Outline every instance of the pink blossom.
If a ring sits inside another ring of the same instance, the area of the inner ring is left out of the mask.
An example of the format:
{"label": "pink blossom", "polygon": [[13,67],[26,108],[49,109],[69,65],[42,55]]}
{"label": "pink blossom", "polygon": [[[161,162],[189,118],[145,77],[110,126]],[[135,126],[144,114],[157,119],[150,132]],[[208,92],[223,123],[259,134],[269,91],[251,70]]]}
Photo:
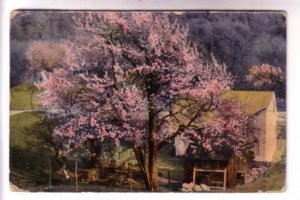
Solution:
{"label": "pink blossom", "polygon": [[[194,146],[213,152],[216,147],[227,145],[238,151],[245,137],[244,127],[245,121],[236,107],[228,102],[220,102],[220,96],[232,86],[233,78],[227,71],[225,66],[220,64],[213,58],[211,63],[207,63],[200,50],[194,47],[188,39],[188,27],[180,25],[176,22],[171,22],[168,16],[164,13],[156,15],[151,12],[135,12],[131,14],[124,12],[88,12],[88,14],[80,13],[74,19],[79,30],[78,35],[68,42],[64,64],[58,69],[54,69],[41,87],[44,91],[40,98],[40,102],[50,110],[60,110],[63,121],[56,127],[54,134],[64,138],[64,142],[78,146],[90,137],[99,139],[112,138],[117,145],[123,140],[131,142],[133,146],[138,145],[143,146],[147,139],[151,139],[159,146],[171,141],[170,138],[177,134],[190,138],[195,142]],[[183,121],[173,109],[181,98],[193,101],[192,105],[186,105],[181,114],[185,116]],[[214,123],[205,124],[204,116],[211,112],[215,113]],[[176,123],[180,128],[172,132]],[[196,129],[195,124],[202,124]]]}

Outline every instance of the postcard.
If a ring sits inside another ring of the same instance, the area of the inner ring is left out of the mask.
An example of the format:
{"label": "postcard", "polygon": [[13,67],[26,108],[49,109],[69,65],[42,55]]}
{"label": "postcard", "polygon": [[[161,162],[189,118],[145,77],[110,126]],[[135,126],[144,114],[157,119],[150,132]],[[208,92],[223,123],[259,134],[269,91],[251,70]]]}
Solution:
{"label": "postcard", "polygon": [[11,192],[198,192],[279,192],[285,190],[286,161],[286,110],[287,16],[285,11],[251,11],[175,10],[140,11],[48,10],[16,10],[11,13],[10,30],[10,76],[9,179]]}

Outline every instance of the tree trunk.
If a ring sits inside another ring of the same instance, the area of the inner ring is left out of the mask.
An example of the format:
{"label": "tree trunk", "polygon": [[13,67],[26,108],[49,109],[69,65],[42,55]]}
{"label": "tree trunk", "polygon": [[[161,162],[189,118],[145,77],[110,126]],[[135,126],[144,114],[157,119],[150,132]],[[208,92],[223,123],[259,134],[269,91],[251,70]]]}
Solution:
{"label": "tree trunk", "polygon": [[78,193],[78,163],[79,162],[75,161],[75,178],[76,190]]}
{"label": "tree trunk", "polygon": [[149,150],[149,164],[148,162],[149,170],[149,176],[150,180],[149,181],[150,185],[149,189],[151,190],[149,191],[157,191],[158,189],[158,177],[157,160],[157,156],[158,152],[156,143],[154,142],[152,147]]}
{"label": "tree trunk", "polygon": [[[143,147],[141,146],[135,146],[133,147],[138,164],[143,174],[145,183],[146,189],[153,192],[158,190],[158,171],[157,167],[158,149],[158,142],[154,135],[157,131],[157,126],[155,106],[150,103],[149,104],[149,111],[148,128],[148,132],[147,130],[148,136],[148,143],[146,146],[147,151],[143,151]],[[146,156],[144,152],[145,152],[149,153],[148,154],[147,158]]]}
{"label": "tree trunk", "polygon": [[30,93],[30,102],[31,110],[34,110],[33,101],[34,87],[35,86],[31,86]]}
{"label": "tree trunk", "polygon": [[156,146],[151,146],[155,148],[149,148],[148,163],[146,163],[145,157],[143,153],[141,152],[141,148],[135,147],[134,148],[135,155],[138,162],[139,168],[141,169],[144,179],[145,185],[147,190],[152,191],[157,191],[158,189],[158,179],[157,160],[157,154],[158,156],[157,146],[155,145]]}
{"label": "tree trunk", "polygon": [[144,180],[146,189],[149,190],[150,190],[149,174],[149,170],[146,162],[146,158],[142,148],[141,146],[135,146],[134,144],[133,148],[138,165],[143,175]]}
{"label": "tree trunk", "polygon": [[49,167],[49,187],[51,190],[52,186],[52,165],[51,158],[48,159]]}
{"label": "tree trunk", "polygon": [[157,127],[156,114],[155,116],[156,111],[154,109],[150,109],[154,107],[155,106],[150,104],[149,121],[149,125],[148,129],[149,133],[148,140],[148,161],[149,181],[149,187],[150,191],[157,191],[158,189],[158,175],[157,164],[158,148],[158,144],[154,134],[155,133],[157,132]]}
{"label": "tree trunk", "polygon": [[150,191],[157,191],[158,189],[158,175],[157,162],[158,152],[157,143],[152,140],[149,142],[148,149],[148,162],[146,161],[146,157],[143,150],[141,146],[134,146],[133,148],[138,165],[143,175],[146,189]]}

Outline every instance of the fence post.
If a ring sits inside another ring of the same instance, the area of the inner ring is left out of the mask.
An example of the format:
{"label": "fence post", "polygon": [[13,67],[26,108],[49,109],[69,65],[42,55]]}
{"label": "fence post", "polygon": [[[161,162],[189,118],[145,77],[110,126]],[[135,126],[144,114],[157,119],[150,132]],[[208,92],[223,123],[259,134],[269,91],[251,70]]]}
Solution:
{"label": "fence post", "polygon": [[51,163],[52,165],[51,160],[50,158],[48,159],[49,165],[49,187],[51,190],[52,186],[52,167]]}
{"label": "fence post", "polygon": [[[130,165],[130,178],[133,179],[132,170],[132,165]],[[132,191],[132,183],[130,181],[130,191]]]}
{"label": "fence post", "polygon": [[196,180],[196,167],[194,167],[193,170],[193,184],[195,184]]}
{"label": "fence post", "polygon": [[226,183],[227,179],[226,181],[227,175],[227,169],[225,169],[224,172],[224,176],[223,189],[226,190]]}
{"label": "fence post", "polygon": [[79,162],[75,161],[75,175],[76,189],[77,193],[78,191],[78,173],[77,175],[78,169],[78,163]]}

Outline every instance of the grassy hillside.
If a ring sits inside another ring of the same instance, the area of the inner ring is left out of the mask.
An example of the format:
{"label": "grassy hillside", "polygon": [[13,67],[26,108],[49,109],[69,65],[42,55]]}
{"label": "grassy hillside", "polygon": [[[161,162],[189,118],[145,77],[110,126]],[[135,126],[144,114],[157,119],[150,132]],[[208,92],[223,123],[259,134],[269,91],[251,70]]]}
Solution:
{"label": "grassy hillside", "polygon": [[15,87],[11,88],[10,93],[11,98],[10,105],[10,109],[13,110],[29,110],[40,109],[41,107],[38,103],[36,97],[36,96],[38,93],[38,92],[37,88],[30,84],[22,84],[24,85],[19,85]]}
{"label": "grassy hillside", "polygon": [[[22,189],[33,191],[43,191],[47,186],[48,182],[49,170],[48,159],[53,157],[53,152],[50,147],[49,140],[46,139],[51,134],[54,123],[47,119],[43,113],[39,111],[35,111],[31,112],[25,112],[13,115],[10,118],[10,181]],[[274,163],[271,167],[269,173],[263,176],[259,179],[251,183],[244,185],[240,185],[234,188],[228,190],[228,192],[246,192],[269,191],[279,191],[284,188],[285,180],[285,139],[282,142],[281,148],[277,150],[274,156]],[[170,155],[169,149],[165,148],[159,152],[158,165],[160,176],[167,178],[167,171],[163,168],[167,168],[175,170],[183,170],[183,160],[179,158],[175,158]],[[136,163],[135,157],[131,149],[125,149],[117,158],[117,163],[120,164],[125,162]],[[171,179],[180,180],[184,177],[182,172],[172,173]],[[86,191],[90,191],[89,187]]]}
{"label": "grassy hillside", "polygon": [[23,189],[29,189],[32,187],[36,187],[36,185],[47,183],[48,178],[47,174],[49,174],[48,159],[52,157],[53,154],[46,140],[47,136],[52,125],[49,123],[45,123],[47,119],[45,117],[42,112],[25,112],[10,116],[10,180],[19,187]]}
{"label": "grassy hillside", "polygon": [[[54,126],[54,123],[49,120],[41,111],[33,111],[31,112],[25,112],[11,115],[10,120],[10,181],[21,189],[32,191],[42,191],[46,189],[48,185],[49,169],[49,159],[53,158],[53,151],[49,148],[50,146],[46,139],[51,134],[51,130]],[[183,165],[182,161],[179,159],[169,157],[166,152],[160,152],[158,163],[158,168],[163,168],[182,169]],[[135,157],[132,149],[125,149],[117,158],[117,163],[120,164],[125,162],[136,163]],[[166,177],[166,171],[158,171]],[[86,189],[90,191],[91,187]],[[71,191],[75,191],[73,187]],[[68,188],[68,185],[64,186]],[[99,191],[98,187],[97,191]]]}

